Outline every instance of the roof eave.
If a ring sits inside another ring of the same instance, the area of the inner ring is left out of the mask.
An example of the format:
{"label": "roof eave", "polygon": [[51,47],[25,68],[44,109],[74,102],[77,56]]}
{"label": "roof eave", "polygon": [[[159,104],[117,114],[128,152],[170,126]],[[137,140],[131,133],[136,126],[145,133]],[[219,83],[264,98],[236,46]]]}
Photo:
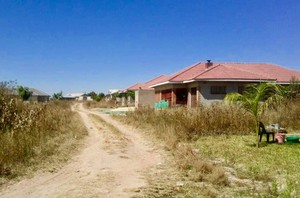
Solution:
{"label": "roof eave", "polygon": [[190,80],[183,81],[183,83],[190,83],[198,81],[194,79]]}
{"label": "roof eave", "polygon": [[276,79],[196,79],[196,81],[204,81],[213,82],[211,81],[218,82],[234,82],[232,81],[239,82],[276,82]]}
{"label": "roof eave", "polygon": [[183,82],[184,81],[174,82],[170,81],[167,81],[160,83],[149,86],[151,88],[152,88],[163,85],[172,84],[182,84]]}

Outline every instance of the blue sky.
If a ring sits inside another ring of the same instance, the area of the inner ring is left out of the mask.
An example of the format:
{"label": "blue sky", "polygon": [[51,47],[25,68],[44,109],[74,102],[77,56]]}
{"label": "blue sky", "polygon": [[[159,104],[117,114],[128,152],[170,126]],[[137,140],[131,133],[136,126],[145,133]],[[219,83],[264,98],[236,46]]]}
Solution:
{"label": "blue sky", "polygon": [[210,59],[217,62],[265,62],[277,64],[290,68],[300,70],[300,1],[296,0],[157,0],[116,1],[110,0],[93,1],[89,0],[75,1],[48,1],[0,0],[0,81],[16,80],[19,85],[34,87],[50,94],[61,91],[65,93],[74,92],[105,92],[109,89],[124,89],[137,82],[145,82],[161,74],[170,74],[194,63]]}

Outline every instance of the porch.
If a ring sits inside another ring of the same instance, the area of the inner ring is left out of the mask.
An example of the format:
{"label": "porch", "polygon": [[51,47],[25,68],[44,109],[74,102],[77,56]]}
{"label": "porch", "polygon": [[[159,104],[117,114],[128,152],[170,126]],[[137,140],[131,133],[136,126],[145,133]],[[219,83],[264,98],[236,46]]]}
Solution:
{"label": "porch", "polygon": [[170,106],[179,106],[196,107],[200,102],[200,96],[199,98],[200,92],[200,87],[193,87],[181,88],[183,87],[177,88],[173,87],[173,88],[163,90],[155,92],[155,101],[158,102],[162,100],[168,101]]}

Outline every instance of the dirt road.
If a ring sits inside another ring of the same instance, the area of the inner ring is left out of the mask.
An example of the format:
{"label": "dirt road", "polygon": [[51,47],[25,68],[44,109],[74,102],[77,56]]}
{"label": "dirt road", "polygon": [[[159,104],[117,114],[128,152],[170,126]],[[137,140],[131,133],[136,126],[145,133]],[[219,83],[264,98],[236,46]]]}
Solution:
{"label": "dirt road", "polygon": [[[164,163],[162,155],[157,151],[151,143],[146,141],[140,134],[135,132],[132,128],[125,126],[114,120],[110,116],[89,111],[83,108],[82,104],[75,104],[74,109],[80,114],[89,134],[85,141],[83,149],[67,164],[57,172],[53,173],[48,172],[37,175],[29,179],[24,179],[19,182],[1,189],[0,197],[12,197],[16,198],[31,197],[52,197],[111,197],[115,198],[122,197],[131,197],[140,190],[137,189],[147,184],[143,174],[152,168]],[[115,131],[104,123],[91,116],[91,113],[100,117],[106,122],[109,123],[120,131]]]}

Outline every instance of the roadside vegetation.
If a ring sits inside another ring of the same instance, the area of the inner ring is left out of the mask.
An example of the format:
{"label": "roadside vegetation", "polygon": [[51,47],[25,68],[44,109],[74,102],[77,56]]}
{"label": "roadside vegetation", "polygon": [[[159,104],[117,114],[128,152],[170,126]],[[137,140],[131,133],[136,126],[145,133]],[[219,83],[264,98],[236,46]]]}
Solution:
{"label": "roadside vegetation", "polygon": [[131,91],[124,93],[116,93],[112,94],[111,98],[105,98],[105,97],[104,93],[101,93],[97,94],[93,91],[87,94],[89,97],[90,95],[93,100],[94,101],[85,101],[84,104],[85,108],[90,108],[88,109],[95,108],[116,108],[120,106],[121,104],[121,98],[125,97],[126,98],[131,97],[132,99],[135,97],[135,93],[132,91]]}
{"label": "roadside vegetation", "polygon": [[98,102],[102,100],[105,96],[105,94],[101,92],[97,94],[97,93],[93,91],[87,94],[89,97],[90,95],[93,100]]}
{"label": "roadside vegetation", "polygon": [[[185,184],[182,187],[180,192],[185,197],[196,197],[200,196],[215,197],[225,196],[234,197],[297,197],[300,193],[300,175],[298,168],[300,157],[300,144],[290,144],[286,143],[282,145],[274,143],[269,144],[261,143],[259,148],[257,148],[257,132],[256,123],[259,117],[253,116],[252,112],[240,105],[224,103],[218,103],[209,107],[201,106],[191,109],[183,107],[163,110],[141,109],[118,118],[129,124],[142,128],[164,142],[166,149],[171,151],[178,167],[183,172]],[[285,95],[285,99],[281,100],[281,103],[269,103],[268,107],[264,108],[262,113],[260,107],[256,110],[260,111],[259,120],[263,121],[266,125],[273,123],[278,123],[287,129],[289,133],[295,133],[300,132],[300,96],[295,94],[291,97]],[[261,105],[258,100],[257,104]]]}
{"label": "roadside vegetation", "polygon": [[6,83],[2,83],[0,89],[0,178],[6,178],[7,179],[22,175],[27,171],[52,164],[63,162],[69,159],[70,155],[80,143],[80,141],[87,133],[87,132],[78,114],[74,113],[71,109],[70,103],[59,101],[54,101],[47,103],[34,103],[24,102],[17,97],[11,95],[11,87]]}
{"label": "roadside vegetation", "polygon": [[104,109],[115,108],[119,106],[115,101],[106,101],[103,100],[99,101],[83,101],[83,103],[84,107],[89,109],[96,108],[102,108]]}

